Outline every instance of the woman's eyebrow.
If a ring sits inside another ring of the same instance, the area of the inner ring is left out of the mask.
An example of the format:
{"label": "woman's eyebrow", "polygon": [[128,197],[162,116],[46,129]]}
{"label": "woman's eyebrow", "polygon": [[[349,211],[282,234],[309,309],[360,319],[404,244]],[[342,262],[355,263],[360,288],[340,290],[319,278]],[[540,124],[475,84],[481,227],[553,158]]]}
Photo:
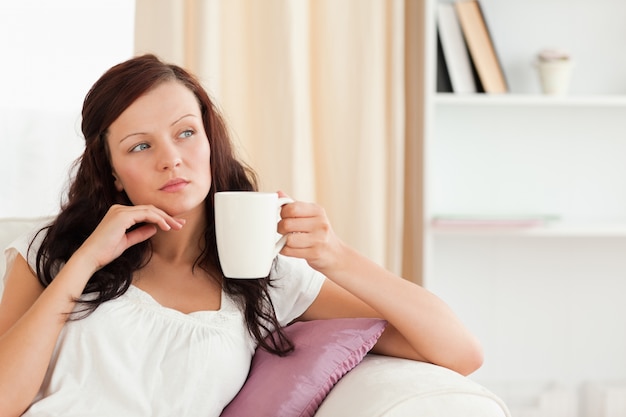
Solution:
{"label": "woman's eyebrow", "polygon": [[176,120],[170,125],[173,126],[179,122],[183,119],[187,117],[197,117],[197,115],[190,113],[182,116]]}
{"label": "woman's eyebrow", "polygon": [[142,132],[134,132],[136,133],[131,133],[122,138],[119,142],[119,144],[120,144],[130,137],[140,135],[144,135],[148,133]]}

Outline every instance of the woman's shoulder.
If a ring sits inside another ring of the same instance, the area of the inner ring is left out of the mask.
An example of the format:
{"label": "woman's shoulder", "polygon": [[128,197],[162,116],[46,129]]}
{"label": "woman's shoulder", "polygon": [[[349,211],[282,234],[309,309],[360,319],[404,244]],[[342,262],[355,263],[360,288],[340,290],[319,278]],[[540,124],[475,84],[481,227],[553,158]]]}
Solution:
{"label": "woman's shoulder", "polygon": [[278,255],[272,267],[270,274],[270,278],[274,284],[274,285],[283,283],[285,284],[289,281],[308,281],[312,280],[317,281],[323,281],[324,275],[314,269],[303,259],[279,255]]}
{"label": "woman's shoulder", "polygon": [[0,227],[2,235],[2,246],[5,256],[6,265],[0,265],[0,272],[4,272],[4,270],[15,257],[19,254],[28,261],[29,265],[34,265],[37,251],[42,241],[46,234],[45,226],[50,224],[54,217],[36,217],[38,218],[11,219],[4,220]]}
{"label": "woman's shoulder", "polygon": [[288,275],[292,273],[309,273],[314,271],[308,264],[304,259],[297,258],[285,256],[279,254],[276,258],[271,271],[271,278],[279,278]]}
{"label": "woman's shoulder", "polygon": [[52,218],[46,217],[38,217],[36,218],[20,218],[4,219],[0,220],[0,243],[4,256],[0,256],[0,295],[2,295],[4,287],[4,283],[7,278],[6,272],[12,267],[19,255],[26,260],[31,269],[35,270],[36,253],[46,232],[38,233],[42,228],[51,221]]}
{"label": "woman's shoulder", "polygon": [[276,311],[279,322],[284,325],[297,317],[303,313],[318,295],[323,283],[325,279],[324,275],[310,267],[306,261],[302,259],[278,255],[270,273],[271,284],[269,293]]}

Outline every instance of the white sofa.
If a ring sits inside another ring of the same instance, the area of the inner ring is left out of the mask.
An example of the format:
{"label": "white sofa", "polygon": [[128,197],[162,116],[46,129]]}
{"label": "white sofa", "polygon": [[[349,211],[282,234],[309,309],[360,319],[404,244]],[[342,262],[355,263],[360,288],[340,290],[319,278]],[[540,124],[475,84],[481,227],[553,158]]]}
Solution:
{"label": "white sofa", "polygon": [[[430,364],[369,354],[359,365],[343,377],[330,392],[316,413],[316,417],[453,417],[457,416],[470,417],[511,417],[507,407],[496,395],[473,381],[445,368]],[[4,249],[16,237],[34,227],[41,219],[14,218],[0,220],[0,248]],[[0,277],[4,277],[5,257],[0,255]],[[3,290],[0,282],[0,295]]]}

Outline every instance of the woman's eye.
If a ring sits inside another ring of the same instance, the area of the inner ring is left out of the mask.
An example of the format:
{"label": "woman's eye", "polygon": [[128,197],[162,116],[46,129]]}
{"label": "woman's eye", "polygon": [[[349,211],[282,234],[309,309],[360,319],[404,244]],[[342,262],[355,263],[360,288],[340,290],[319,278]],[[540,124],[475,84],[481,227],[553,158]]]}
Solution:
{"label": "woman's eye", "polygon": [[179,138],[188,138],[192,136],[195,132],[193,130],[189,129],[184,131],[179,135]]}
{"label": "woman's eye", "polygon": [[139,152],[149,148],[150,147],[148,144],[144,143],[140,143],[131,149],[131,152]]}

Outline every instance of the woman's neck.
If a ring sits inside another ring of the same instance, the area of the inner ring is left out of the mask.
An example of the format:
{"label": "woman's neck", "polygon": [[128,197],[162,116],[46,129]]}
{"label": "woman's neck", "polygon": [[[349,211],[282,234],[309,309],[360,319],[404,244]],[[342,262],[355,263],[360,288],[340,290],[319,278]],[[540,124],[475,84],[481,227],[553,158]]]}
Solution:
{"label": "woman's neck", "polygon": [[203,210],[196,213],[189,213],[181,217],[185,219],[185,224],[181,230],[176,230],[164,231],[159,229],[155,235],[151,238],[153,256],[157,257],[161,260],[173,264],[193,264],[197,259],[204,247],[205,243],[203,238],[206,225],[206,218]]}

